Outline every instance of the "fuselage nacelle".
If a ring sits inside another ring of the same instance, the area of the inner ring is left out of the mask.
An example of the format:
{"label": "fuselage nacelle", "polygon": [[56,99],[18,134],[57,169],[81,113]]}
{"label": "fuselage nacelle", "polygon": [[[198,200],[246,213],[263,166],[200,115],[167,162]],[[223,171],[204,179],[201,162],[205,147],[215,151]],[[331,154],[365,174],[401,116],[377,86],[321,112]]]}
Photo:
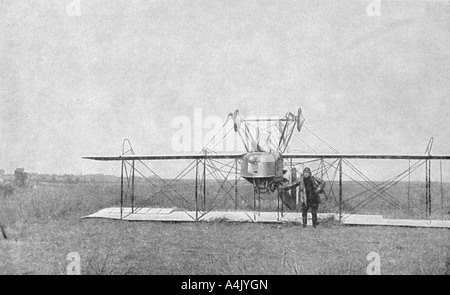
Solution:
{"label": "fuselage nacelle", "polygon": [[279,182],[283,181],[283,161],[281,155],[276,153],[266,152],[250,152],[243,156],[241,166],[241,176],[248,181],[256,185],[261,188],[265,187],[263,188],[267,188],[267,184],[280,181]]}

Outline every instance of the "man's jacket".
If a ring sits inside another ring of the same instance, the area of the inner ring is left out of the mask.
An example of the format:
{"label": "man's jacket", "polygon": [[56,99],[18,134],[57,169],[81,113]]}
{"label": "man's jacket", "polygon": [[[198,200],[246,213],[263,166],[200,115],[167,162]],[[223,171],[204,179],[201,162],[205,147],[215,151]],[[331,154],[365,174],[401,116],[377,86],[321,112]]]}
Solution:
{"label": "man's jacket", "polygon": [[[319,199],[319,202],[323,202],[326,200],[326,196],[324,192],[324,189],[326,185],[325,181],[317,177],[313,176],[311,176],[315,193]],[[285,189],[286,191],[296,187],[299,187],[298,191],[297,189],[297,194],[300,194],[299,198],[301,203],[303,203],[307,204],[306,192],[304,183],[303,179],[303,175],[301,175],[299,181],[289,186],[283,188]]]}
{"label": "man's jacket", "polygon": [[[310,198],[313,197],[317,197],[319,203],[325,201],[326,197],[325,192],[324,194],[324,189],[326,185],[325,181],[317,177],[313,176],[311,176],[313,184],[314,192],[315,196],[310,196]],[[300,199],[301,203],[303,203],[307,204],[307,200],[306,193],[305,185],[303,179],[303,174],[300,178],[300,183],[299,187]]]}

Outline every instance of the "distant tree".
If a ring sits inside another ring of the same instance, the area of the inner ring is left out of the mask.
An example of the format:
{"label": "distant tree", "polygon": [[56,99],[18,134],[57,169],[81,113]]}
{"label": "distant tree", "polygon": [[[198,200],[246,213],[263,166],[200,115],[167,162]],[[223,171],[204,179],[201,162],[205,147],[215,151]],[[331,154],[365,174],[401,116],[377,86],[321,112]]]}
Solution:
{"label": "distant tree", "polygon": [[22,188],[26,186],[26,182],[29,174],[25,173],[24,168],[17,168],[14,173],[15,177],[15,183],[18,187],[22,187]]}
{"label": "distant tree", "polygon": [[6,197],[7,197],[13,194],[14,192],[14,187],[10,182],[6,182],[6,184],[5,182],[1,188],[2,191],[3,189],[3,196]]}
{"label": "distant tree", "polygon": [[8,196],[13,194],[14,190],[14,189],[13,185],[9,182],[4,180],[1,178],[0,179],[0,194],[3,194],[4,197],[8,197]]}

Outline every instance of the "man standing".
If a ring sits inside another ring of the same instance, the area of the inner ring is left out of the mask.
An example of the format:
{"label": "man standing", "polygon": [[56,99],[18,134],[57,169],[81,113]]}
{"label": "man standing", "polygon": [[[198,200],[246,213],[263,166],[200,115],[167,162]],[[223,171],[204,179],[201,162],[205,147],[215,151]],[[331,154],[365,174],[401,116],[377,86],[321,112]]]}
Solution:
{"label": "man standing", "polygon": [[303,171],[299,192],[301,194],[303,227],[306,227],[307,223],[307,212],[309,208],[311,208],[312,218],[312,223],[315,228],[317,224],[317,212],[320,202],[320,194],[323,193],[326,184],[322,179],[313,176],[309,167],[306,167]]}

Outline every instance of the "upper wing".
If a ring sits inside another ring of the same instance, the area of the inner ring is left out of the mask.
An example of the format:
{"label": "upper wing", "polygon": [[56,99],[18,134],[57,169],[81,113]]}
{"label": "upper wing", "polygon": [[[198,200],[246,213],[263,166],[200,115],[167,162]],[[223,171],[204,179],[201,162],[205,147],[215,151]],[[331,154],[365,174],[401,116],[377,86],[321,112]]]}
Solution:
{"label": "upper wing", "polygon": [[450,160],[450,155],[438,155],[416,154],[316,154],[294,153],[286,153],[288,154],[283,154],[283,158],[292,159],[313,158],[343,159],[394,159],[417,160]]}
{"label": "upper wing", "polygon": [[86,159],[102,161],[112,161],[133,160],[165,160],[188,159],[192,159],[190,160],[199,159],[236,159],[240,158],[245,154],[239,153],[240,154],[234,153],[230,153],[228,154],[182,154],[160,155],[139,155],[105,156],[86,156],[81,158]]}
{"label": "upper wing", "polygon": [[[318,154],[296,153],[287,153],[282,155],[284,159],[304,159],[311,158],[315,159],[319,158],[330,159],[393,159],[416,160],[450,160],[450,155],[405,154]],[[246,153],[229,153],[227,154],[180,154],[158,155],[136,155],[102,156],[89,156],[81,157],[85,159],[104,161],[139,160],[160,160],[193,159],[237,159],[242,157]]]}

